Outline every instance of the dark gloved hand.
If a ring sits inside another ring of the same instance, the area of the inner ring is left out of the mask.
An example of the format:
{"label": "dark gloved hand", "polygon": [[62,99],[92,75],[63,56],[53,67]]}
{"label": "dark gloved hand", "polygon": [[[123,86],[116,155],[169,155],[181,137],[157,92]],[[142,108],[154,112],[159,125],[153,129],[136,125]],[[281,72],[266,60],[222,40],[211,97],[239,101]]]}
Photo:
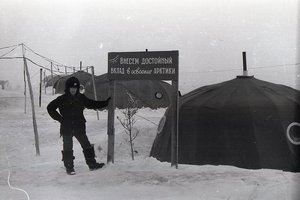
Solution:
{"label": "dark gloved hand", "polygon": [[111,97],[108,97],[106,100],[106,101],[108,104],[111,99]]}
{"label": "dark gloved hand", "polygon": [[109,104],[110,99],[111,101],[111,97],[109,97],[104,101],[105,103],[104,107],[105,106],[106,108]]}
{"label": "dark gloved hand", "polygon": [[59,123],[63,123],[63,119],[62,118],[58,120]]}

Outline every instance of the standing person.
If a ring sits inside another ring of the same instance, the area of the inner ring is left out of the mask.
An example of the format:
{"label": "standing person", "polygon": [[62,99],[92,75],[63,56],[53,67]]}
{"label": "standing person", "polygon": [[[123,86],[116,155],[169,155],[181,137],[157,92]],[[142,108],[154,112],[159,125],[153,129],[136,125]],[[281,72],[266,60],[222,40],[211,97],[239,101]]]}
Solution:
{"label": "standing person", "polygon": [[[103,167],[105,163],[97,163],[95,159],[95,153],[94,148],[89,141],[86,133],[85,118],[82,111],[86,108],[91,109],[100,109],[108,106],[109,101],[110,97],[105,101],[94,101],[88,98],[83,94],[79,93],[80,84],[79,80],[75,77],[70,77],[65,84],[65,94],[58,97],[48,104],[47,109],[50,116],[55,120],[60,121],[60,134],[63,139],[63,143],[62,160],[66,169],[67,174],[71,175],[75,174],[73,161],[75,158],[73,155],[73,136],[77,139],[83,149],[83,153],[87,164],[90,170],[95,170]],[[58,113],[57,108],[59,111]]]}

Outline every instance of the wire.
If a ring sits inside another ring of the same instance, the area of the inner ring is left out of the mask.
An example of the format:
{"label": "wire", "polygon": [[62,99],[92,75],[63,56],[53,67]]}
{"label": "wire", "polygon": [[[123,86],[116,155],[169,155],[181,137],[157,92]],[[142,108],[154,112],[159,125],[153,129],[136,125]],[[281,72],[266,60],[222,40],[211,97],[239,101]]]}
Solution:
{"label": "wire", "polygon": [[0,57],[0,59],[23,59],[23,57]]}
{"label": "wire", "polygon": [[24,45],[26,49],[27,49],[31,52],[38,56],[39,56],[49,62],[51,62],[56,65],[59,66],[61,66],[66,67],[71,69],[72,68],[73,70],[73,67],[64,65],[58,62],[48,58],[36,52],[30,48],[26,45]]}
{"label": "wire", "polygon": [[14,45],[0,48],[0,50],[14,47],[19,46],[22,44],[17,44],[19,45]]}
{"label": "wire", "polygon": [[[72,71],[75,67],[75,71],[80,71],[80,69],[78,69],[78,67],[67,66],[58,62],[48,58],[36,52],[30,48],[26,45],[24,43],[25,48],[36,55],[39,56],[47,61],[52,63],[54,68],[56,65],[56,67],[59,72],[59,67],[63,67],[65,68],[72,69]],[[88,69],[92,67],[93,66],[87,66],[84,68]]]}
{"label": "wire", "polygon": [[[76,67],[67,66],[58,62],[48,58],[38,53],[27,46],[28,45],[23,44],[19,44],[17,45],[9,46],[0,48],[0,50],[3,49],[15,47],[14,49],[7,53],[0,56],[0,59],[5,59],[24,58],[22,57],[2,57],[4,56],[11,52],[16,48],[21,45],[24,45],[25,49],[25,51],[27,50],[36,55],[42,58],[48,62],[51,62],[53,66],[56,70],[56,72],[60,73],[64,73],[60,71],[59,67],[63,67],[66,68],[71,69],[75,72],[81,70]],[[293,64],[284,64],[276,65],[264,66],[260,66],[248,67],[249,70],[263,69],[266,68],[287,67],[288,66],[295,66],[295,67],[300,65],[300,63],[295,63]],[[235,71],[239,71],[242,69],[232,68],[233,69],[217,70],[212,70],[196,72],[199,73],[215,73],[222,72]],[[25,58],[29,61],[38,66],[50,71],[50,69],[41,65],[40,65],[28,58]],[[85,66],[86,70],[87,70],[93,66]]]}
{"label": "wire", "polygon": [[50,70],[49,69],[39,64],[38,64],[30,59],[26,57],[25,59],[32,63],[33,64],[46,70]]}
{"label": "wire", "polygon": [[[50,69],[42,65],[38,64],[30,59],[26,57],[24,58],[33,64],[37,66],[46,70],[51,71]],[[0,57],[0,61],[2,59],[23,59],[23,57]],[[56,71],[54,69],[53,73],[55,74],[55,72],[63,73],[64,72]]]}
{"label": "wire", "polygon": [[157,126],[159,125],[155,123],[148,119],[141,116],[137,114],[135,115],[137,116],[155,125]]}
{"label": "wire", "polygon": [[8,52],[0,56],[1,57],[3,57],[8,54],[15,50],[17,47],[20,47],[18,46],[14,48]]}
{"label": "wire", "polygon": [[36,52],[30,48],[26,45],[24,45],[26,49],[35,54],[41,57],[49,62],[56,63],[61,64],[57,62],[42,55]]}
{"label": "wire", "polygon": [[[38,64],[30,59],[26,57],[24,58],[33,64],[37,66],[46,70],[51,71],[50,69],[42,65]],[[53,73],[58,72],[59,73],[63,73],[59,71],[52,70]]]}

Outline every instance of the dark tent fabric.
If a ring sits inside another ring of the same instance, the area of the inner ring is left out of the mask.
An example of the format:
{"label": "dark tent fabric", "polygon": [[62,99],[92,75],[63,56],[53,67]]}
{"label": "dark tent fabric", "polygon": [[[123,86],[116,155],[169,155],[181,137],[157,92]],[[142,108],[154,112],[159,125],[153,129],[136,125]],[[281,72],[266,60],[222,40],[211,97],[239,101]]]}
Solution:
{"label": "dark tent fabric", "polygon": [[[203,165],[207,164],[216,165],[230,165],[250,169],[259,169],[263,168],[284,170],[291,171],[300,171],[300,147],[288,139],[286,132],[288,126],[293,122],[300,122],[299,111],[300,113],[300,92],[287,86],[275,84],[260,80],[253,77],[243,76],[239,76],[235,79],[217,84],[201,87],[181,97],[179,101],[179,125],[178,144],[179,148],[178,157],[179,163]],[[166,161],[170,162],[170,156],[171,118],[169,110],[167,110],[164,117],[161,121],[158,133],[152,147],[150,155],[161,161]],[[300,135],[300,129],[294,129],[292,138],[299,143]]]}
{"label": "dark tent fabric", "polygon": [[[115,89],[115,104],[117,108],[123,109],[128,107],[128,99],[127,92],[131,94],[137,102],[137,107],[148,107],[154,109],[162,107],[168,107],[170,104],[170,96],[173,89],[171,85],[165,82],[156,80],[116,80]],[[104,100],[108,98],[109,92],[109,81],[107,77],[107,73],[99,76],[95,77],[96,92],[97,96],[97,100]],[[94,90],[92,80],[86,84],[85,89],[85,95],[90,98],[94,100]]]}
{"label": "dark tent fabric", "polygon": [[60,75],[53,75],[53,78],[50,74],[49,76],[46,76],[43,81],[44,81],[45,85],[45,87],[47,87],[54,86],[55,82],[61,78],[62,77],[64,76]]}
{"label": "dark tent fabric", "polygon": [[54,83],[55,93],[63,94],[65,89],[65,83],[67,79],[73,76],[77,78],[80,82],[80,83],[84,88],[88,81],[92,80],[92,75],[89,73],[83,71],[79,71],[67,76],[64,76],[60,78]]}

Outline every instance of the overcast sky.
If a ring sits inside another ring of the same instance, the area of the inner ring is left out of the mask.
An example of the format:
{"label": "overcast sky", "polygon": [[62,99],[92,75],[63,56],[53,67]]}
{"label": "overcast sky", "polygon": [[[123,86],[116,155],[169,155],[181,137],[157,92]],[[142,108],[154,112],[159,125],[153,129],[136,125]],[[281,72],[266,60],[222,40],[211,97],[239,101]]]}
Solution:
{"label": "overcast sky", "polygon": [[[279,78],[282,71],[289,74],[285,79],[290,79],[291,75],[296,76],[295,70],[300,66],[293,65],[299,62],[297,58],[298,0],[292,0],[1,0],[0,13],[0,47],[23,43],[44,56],[69,66],[79,66],[80,60],[85,65],[94,65],[96,74],[107,73],[107,53],[111,51],[143,51],[147,49],[155,51],[160,50],[179,50],[180,71],[186,71],[201,72],[240,69],[242,65],[242,51],[247,51],[248,68],[265,67],[260,70],[256,69],[253,73],[263,74],[275,70],[272,80]],[[0,61],[1,72],[0,79],[2,79],[16,69],[16,61]],[[0,50],[1,55],[6,50]]]}

